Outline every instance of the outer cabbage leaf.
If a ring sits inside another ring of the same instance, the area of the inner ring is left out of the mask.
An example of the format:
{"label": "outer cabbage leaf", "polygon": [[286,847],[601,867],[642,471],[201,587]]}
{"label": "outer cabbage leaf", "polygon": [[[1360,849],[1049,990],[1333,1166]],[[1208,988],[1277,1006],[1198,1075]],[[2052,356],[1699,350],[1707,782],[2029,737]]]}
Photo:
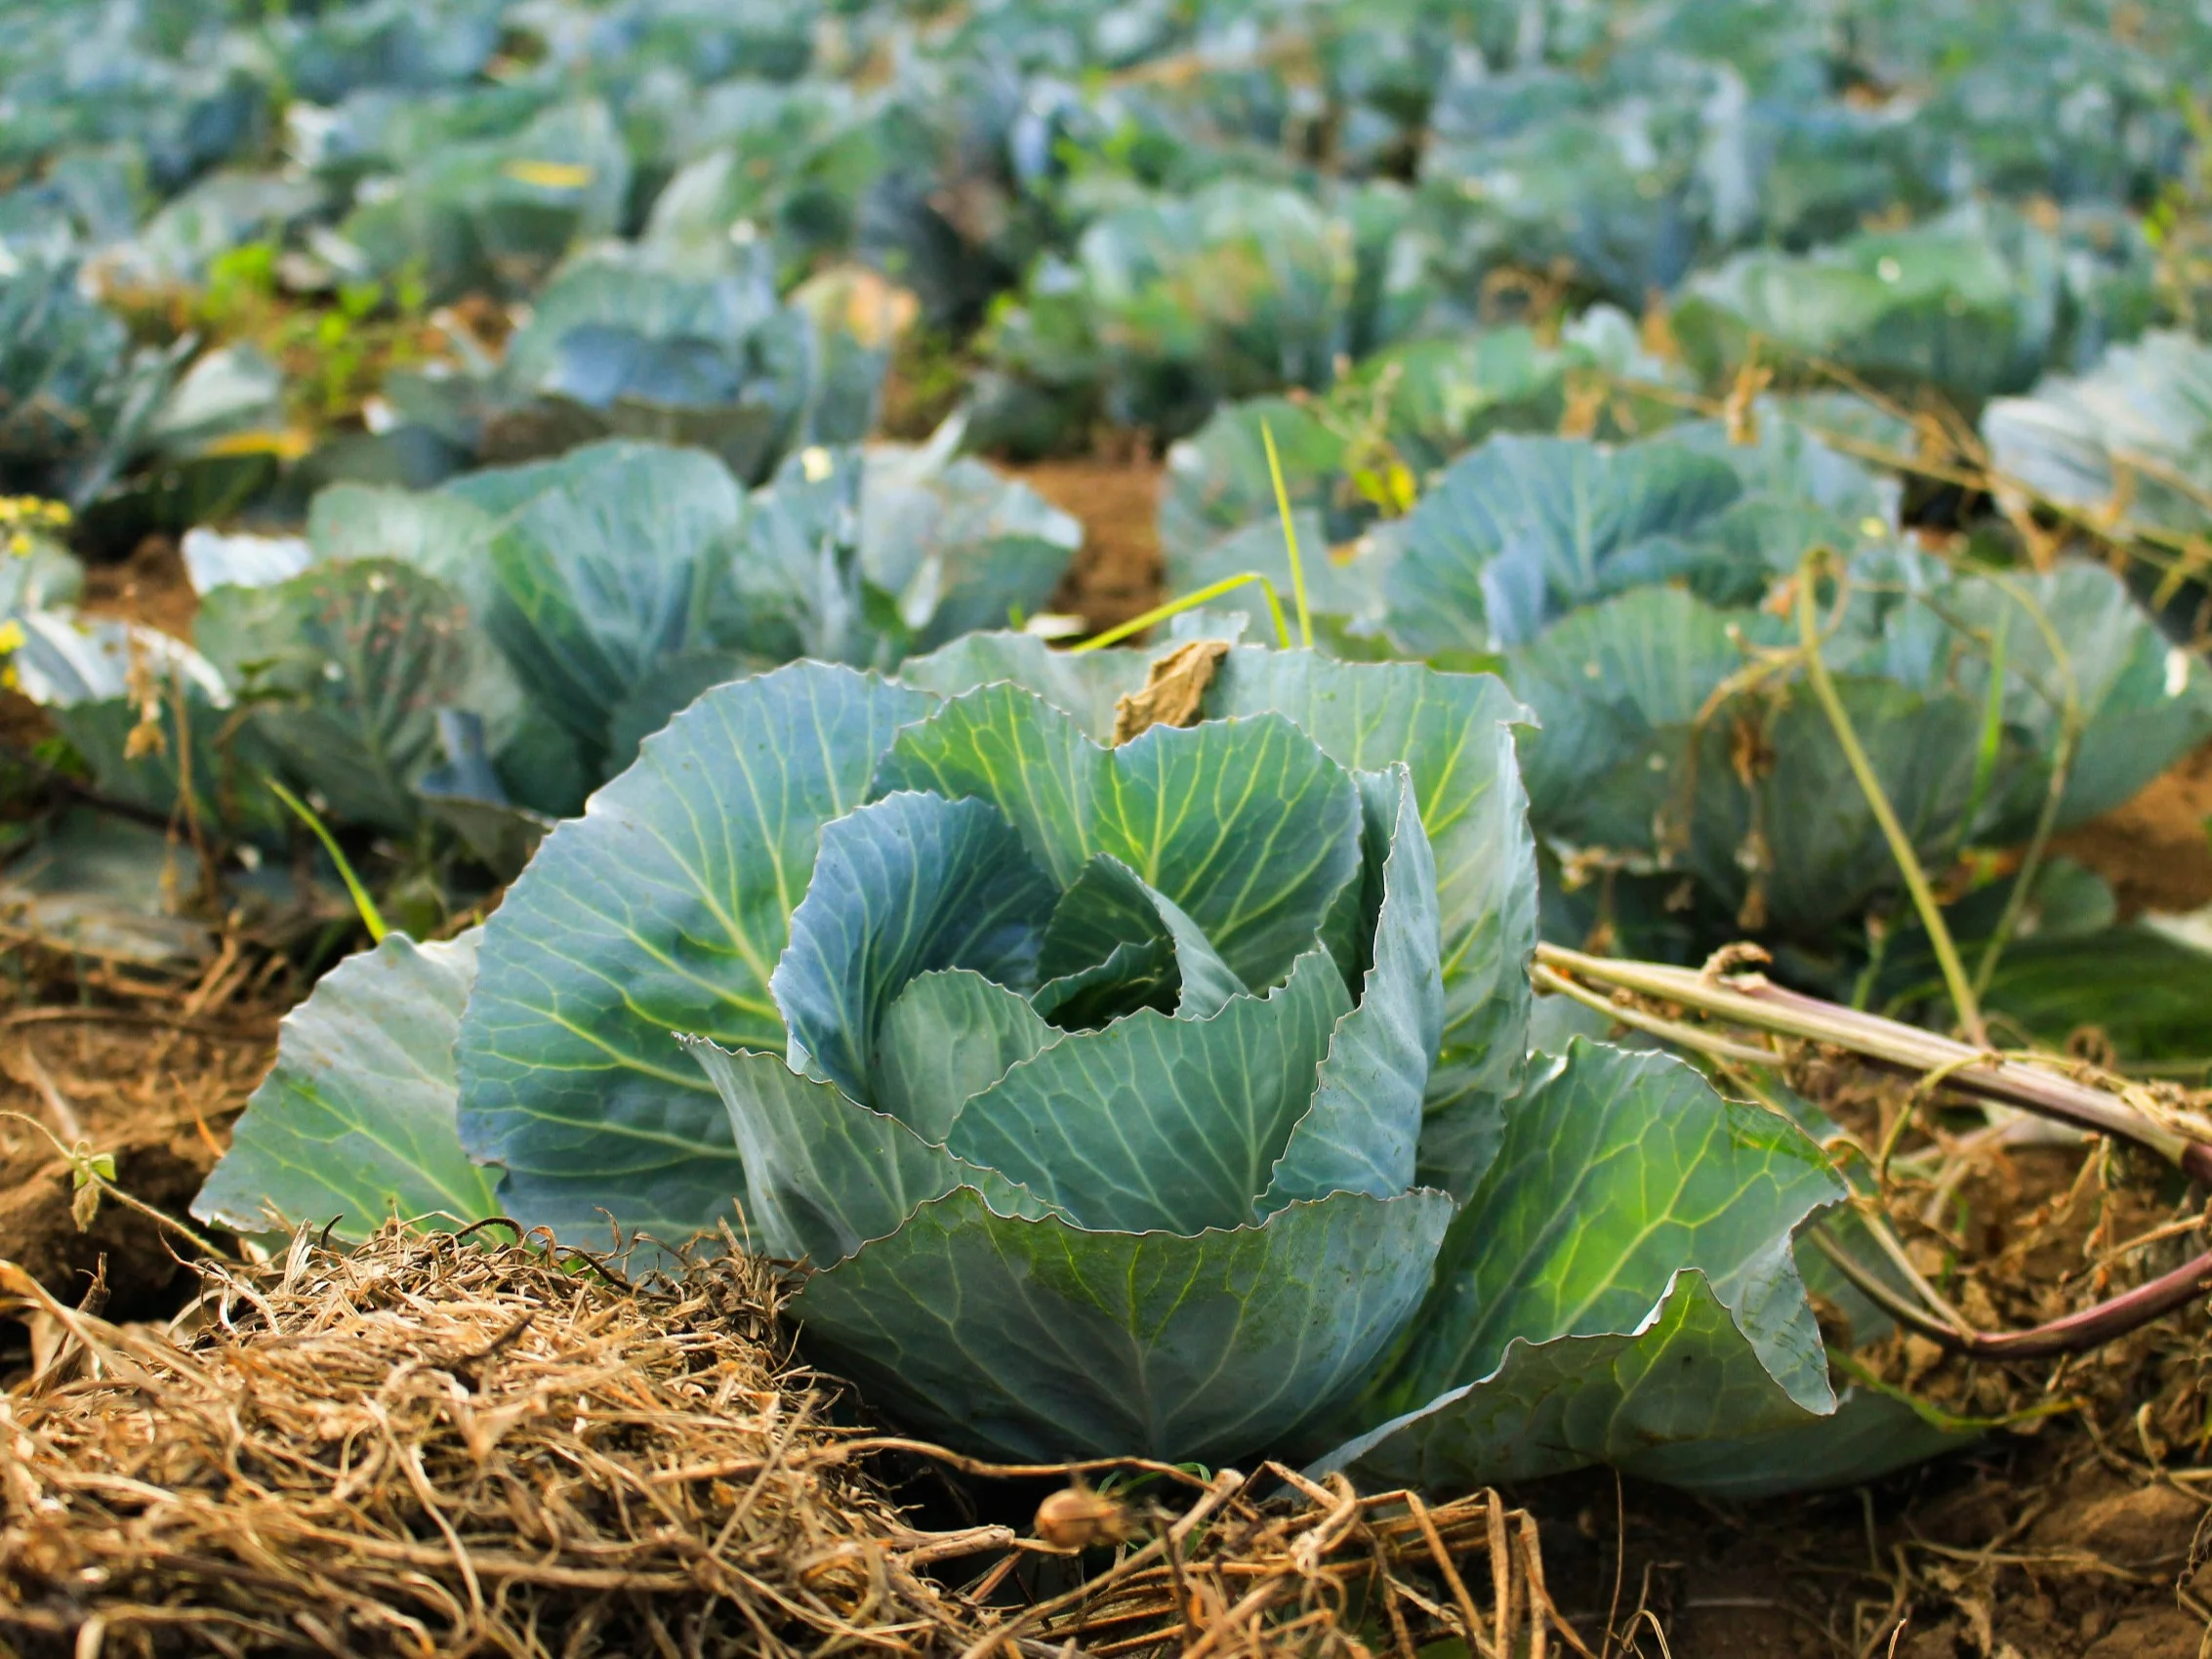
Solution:
{"label": "outer cabbage leaf", "polygon": [[1413,340],[1390,346],[1364,358],[1331,399],[1350,410],[1372,402],[1387,413],[1390,443],[1417,477],[1445,465],[1494,432],[1505,430],[1555,431],[1564,412],[1564,385],[1568,369],[1591,356],[1587,345],[1569,335],[1558,348],[1543,346],[1530,327],[1517,324]]}
{"label": "outer cabbage leaf", "polygon": [[1278,510],[1261,429],[1263,424],[1273,434],[1293,512],[1311,513],[1324,527],[1312,546],[1326,545],[1326,515],[1334,505],[1334,486],[1346,456],[1346,441],[1308,407],[1285,398],[1265,397],[1221,406],[1196,434],[1169,446],[1159,512],[1159,529],[1170,592],[1186,592],[1199,582],[1197,560],[1216,542],[1252,523],[1276,518]]}
{"label": "outer cabbage leaf", "polygon": [[105,960],[184,974],[205,966],[214,954],[213,932],[205,923],[179,911],[178,898],[190,891],[196,859],[190,849],[170,838],[162,829],[85,807],[65,808],[36,826],[0,867],[0,909],[18,934]]}
{"label": "outer cabbage leaf", "polygon": [[[10,659],[24,694],[49,709],[57,727],[86,764],[102,795],[165,817],[183,810],[188,790],[190,809],[203,825],[218,825],[271,846],[282,846],[289,832],[288,815],[261,780],[279,764],[258,732],[237,721],[230,690],[215,667],[189,647],[156,631],[104,618],[77,619],[56,611],[33,611],[16,618],[25,637]],[[156,699],[147,705],[134,691],[134,661],[143,672]]]}
{"label": "outer cabbage leaf", "polygon": [[984,383],[982,418],[993,436],[1032,444],[1050,437],[1047,422],[1017,418],[1023,388],[1064,409],[1097,409],[1115,423],[1188,433],[1220,398],[1250,395],[1286,385],[1327,386],[1337,355],[1355,350],[1358,265],[1349,253],[1353,227],[1302,191],[1224,178],[1186,197],[1139,197],[1118,204],[1085,228],[1070,262],[1047,258],[1031,274],[1024,306],[1007,311],[993,333],[995,376]]}
{"label": "outer cabbage leaf", "polygon": [[1754,337],[1784,353],[1791,365],[1822,360],[1840,364],[1879,385],[1941,388],[1969,402],[2025,388],[2046,361],[2070,346],[2096,348],[2103,328],[2133,332],[2150,309],[2132,295],[2145,284],[2146,251],[2134,228],[2106,217],[2070,216],[2049,229],[2013,210],[1976,202],[1906,229],[1867,231],[1801,256],[1760,249],[1689,279],[1670,318],[1687,359],[1710,385],[1723,380],[1746,360]]}
{"label": "outer cabbage leaf", "polygon": [[226,1152],[192,1203],[195,1217],[242,1233],[262,1233],[306,1224],[330,1224],[337,1237],[363,1239],[394,1215],[444,1230],[500,1213],[493,1172],[469,1160],[458,1138],[454,1042],[475,972],[479,933],[473,930],[448,942],[418,945],[400,933],[339,965],[282,1023],[276,1064],[249,1100]]}
{"label": "outer cabbage leaf", "polygon": [[1350,1192],[1279,1210],[1265,1224],[1199,1234],[1087,1232],[1056,1219],[1002,1218],[972,1188],[923,1205],[898,1231],[808,1280],[792,1306],[807,1344],[876,1402],[926,1431],[1018,1459],[1132,1454],[1220,1462],[1274,1443],[1356,1389],[1419,1298],[1452,1207],[1445,1194],[1417,1191],[1383,1200]]}
{"label": "outer cabbage leaf", "polygon": [[[1766,762],[1751,788],[1705,788],[1701,780],[1727,778],[1733,733],[1720,722],[1705,729],[1697,763],[1700,779],[1689,834],[1689,860],[1702,881],[1741,914],[1763,912],[1779,930],[1811,933],[1854,915],[1897,882],[1895,863],[1824,715],[1808,697],[1798,696],[1765,722],[1758,739]],[[1939,866],[1962,845],[1971,827],[1976,749],[1982,726],[1981,712],[1955,694],[1926,697],[1885,681],[1838,678],[1837,693],[1908,837],[1924,862]]]}
{"label": "outer cabbage leaf", "polygon": [[1988,678],[2000,653],[2006,682],[2000,707],[2005,724],[2021,734],[2028,764],[2011,767],[1998,792],[1988,835],[1997,840],[2026,840],[2044,805],[2069,711],[2080,723],[2059,808],[2056,828],[2070,829],[2126,802],[2212,732],[2212,679],[2199,656],[2167,642],[2110,570],[2070,560],[2045,574],[1959,578],[1926,601],[1947,629],[1972,643],[1953,653],[1952,679],[1971,701],[1987,704]]}
{"label": "outer cabbage leaf", "polygon": [[[652,252],[618,243],[594,247],[569,260],[536,297],[529,324],[518,332],[503,364],[503,384],[512,393],[552,399],[571,418],[536,421],[546,433],[576,432],[699,446],[718,456],[739,478],[758,482],[801,436],[855,440],[863,432],[809,432],[808,417],[819,376],[820,342],[806,312],[779,305],[765,249],[737,269],[678,270]],[[527,414],[495,422],[497,434],[520,435],[532,422]]]}
{"label": "outer cabbage leaf", "polygon": [[2212,1004],[2212,933],[2201,921],[2153,918],[2092,932],[2017,939],[2007,949],[1987,990],[1987,1004],[2056,1048],[2079,1031],[2093,1030],[2130,1060],[2202,1061],[2212,1057],[2212,1034],[2204,1013]]}
{"label": "outer cabbage leaf", "polygon": [[1074,718],[1084,732],[1099,744],[1111,741],[1117,701],[1146,684],[1147,654],[1134,650],[1065,651],[1052,648],[1029,633],[972,633],[922,656],[910,659],[899,669],[899,679],[949,700],[1001,681],[1032,692]]}
{"label": "outer cabbage leaf", "polygon": [[769,669],[775,664],[748,653],[709,648],[687,650],[659,658],[613,707],[608,717],[605,766],[610,774],[628,768],[645,738],[664,728],[671,719],[712,687]]}
{"label": "outer cabbage leaf", "polygon": [[1413,1480],[1454,1487],[1553,1472],[1600,1460],[1630,1468],[1667,1443],[1783,1428],[1835,1409],[1820,1334],[1791,1252],[1794,1228],[1847,1190],[1814,1144],[1780,1115],[1724,1100],[1681,1061],[1577,1041],[1510,1108],[1502,1151],[1446,1237],[1429,1299],[1357,1414],[1381,1425],[1325,1456],[1319,1468],[1348,1468],[1363,1481]]}
{"label": "outer cabbage leaf", "polygon": [[1082,542],[1082,525],[1025,484],[1003,477],[980,460],[950,453],[965,430],[957,421],[919,447],[881,444],[868,448],[862,489],[861,564],[870,581],[893,597],[906,650],[930,650],[975,629],[1004,627],[1011,612],[1042,611]]}
{"label": "outer cabbage leaf", "polygon": [[693,1032],[732,1048],[782,1051],[786,1033],[768,984],[812,870],[823,825],[861,803],[877,759],[898,726],[929,709],[926,694],[821,664],[799,664],[709,692],[643,746],[633,767],[594,797],[583,817],[557,827],[486,928],[479,977],[459,1039],[463,1138],[473,1153],[508,1166],[503,1194],[516,1214],[568,1231],[595,1224],[602,1207],[628,1227],[650,1226],[672,1244],[720,1218],[744,1184],[726,1115],[700,1070],[676,1047],[671,1032]]}
{"label": "outer cabbage leaf", "polygon": [[1509,657],[1508,677],[1536,713],[1538,726],[1522,739],[1522,762],[1534,819],[1545,833],[1577,845],[1624,850],[1655,849],[1663,843],[1686,787],[1726,787],[1721,781],[1684,776],[1693,726],[1713,691],[1745,662],[1729,630],[1752,619],[1706,606],[1683,590],[1663,588],[1640,589],[1575,612]]}
{"label": "outer cabbage leaf", "polygon": [[1386,580],[1387,625],[1395,638],[1419,651],[1486,650],[1526,641],[1563,612],[1629,588],[1729,567],[1728,554],[1699,540],[1743,491],[1735,471],[1725,463],[1660,439],[1609,450],[1582,439],[1496,436],[1454,465],[1396,530],[1401,549]]}
{"label": "outer cabbage leaf", "polygon": [[28,548],[0,559],[0,619],[34,611],[63,609],[73,606],[82,597],[85,572],[82,560],[46,536],[33,537]]}
{"label": "outer cabbage leaf", "polygon": [[[1591,354],[1578,345],[1561,351],[1538,346],[1529,328],[1515,326],[1404,343],[1372,354],[1323,399],[1308,404],[1267,397],[1222,406],[1197,434],[1169,448],[1159,520],[1168,593],[1180,595],[1248,570],[1263,570],[1287,587],[1280,517],[1261,431],[1263,421],[1275,437],[1305,565],[1310,607],[1319,613],[1366,620],[1382,614],[1384,582],[1403,539],[1388,519],[1405,509],[1406,494],[1433,486],[1447,465],[1494,431],[1556,426],[1567,365]],[[1239,600],[1252,609],[1258,598],[1248,590]]]}
{"label": "outer cabbage leaf", "polygon": [[2193,535],[2212,530],[2212,512],[2198,483],[2212,467],[2212,348],[2181,332],[2160,331],[2108,351],[2093,371],[2078,378],[2049,374],[2026,396],[1991,399],[1983,415],[1982,430],[1996,470],[2064,506],[2102,518],[2112,514],[2121,532],[2149,528]]}
{"label": "outer cabbage leaf", "polygon": [[18,618],[25,636],[12,659],[25,696],[45,707],[60,710],[125,698],[130,692],[135,669],[167,694],[184,693],[218,706],[227,706],[230,692],[223,676],[204,656],[171,636],[145,626],[101,617],[81,617],[60,609],[22,611]]}
{"label": "outer cabbage leaf", "polygon": [[1751,603],[1761,599],[1772,576],[1794,573],[1810,549],[1821,545],[1845,553],[1894,538],[1903,492],[1898,482],[1823,442],[1808,420],[1769,396],[1752,403],[1746,417],[1749,433],[1719,420],[1693,422],[1668,430],[1667,440],[1727,463],[1737,472],[1745,493],[1714,521],[1705,534],[1732,556],[1732,568],[1708,571],[1699,584],[1701,595],[1717,603]]}
{"label": "outer cabbage leaf", "polygon": [[315,560],[315,549],[302,537],[266,536],[248,533],[225,534],[202,526],[184,532],[179,549],[192,591],[203,598],[225,584],[254,589],[273,586],[301,573]]}
{"label": "outer cabbage leaf", "polygon": [[[1624,1472],[1712,1498],[1746,1500],[1785,1493],[1863,1485],[1880,1476],[1967,1446],[1999,1424],[1991,1420],[1960,1418],[1918,1400],[1861,1380],[1843,1389],[1835,1410],[1826,1416],[1802,1415],[1772,1430],[1743,1434],[1724,1421],[1710,1439],[1685,1438],[1655,1446],[1621,1466]],[[1768,1396],[1773,1415],[1788,1417],[1787,1409]],[[1740,1380],[1756,1393],[1756,1385],[1746,1375]]]}
{"label": "outer cabbage leaf", "polygon": [[887,669],[911,652],[929,650],[974,628],[1004,625],[1010,612],[1042,609],[1082,540],[1081,526],[1019,482],[1003,478],[983,463],[954,453],[963,430],[956,419],[922,446],[877,445],[864,450],[809,450],[786,463],[769,485],[754,495],[746,531],[734,550],[731,615],[721,632],[758,650]]}
{"label": "outer cabbage leaf", "polygon": [[512,484],[529,492],[491,535],[486,552],[498,587],[483,621],[538,707],[556,719],[594,765],[607,755],[612,713],[660,660],[713,641],[697,638],[706,599],[721,576],[746,508],[742,492],[722,465],[697,452],[609,441],[520,472]]}
{"label": "outer cabbage leaf", "polygon": [[[1744,925],[1813,935],[1855,913],[1897,882],[1894,862],[1823,712],[1803,688],[1784,684],[1729,698],[1696,724],[1712,694],[1744,661],[1727,627],[1757,641],[1772,619],[1714,611],[1688,595],[1659,590],[1626,594],[1569,618],[1518,653],[1510,673],[1536,708],[1544,728],[1532,744],[1529,774],[1538,829],[1574,844],[1638,852],[1693,873]],[[1982,715],[1965,696],[1941,686],[1930,691],[1864,674],[1838,674],[1837,689],[1876,773],[1920,855],[1938,863],[1955,851],[1971,829]]]}
{"label": "outer cabbage leaf", "polygon": [[1491,269],[1508,263],[1540,269],[1560,260],[1624,303],[1677,283],[1698,252],[1726,165],[1725,130],[1707,133],[1708,120],[1743,96],[1729,66],[1674,53],[1640,51],[1630,86],[1578,75],[1549,63],[1526,64],[1496,76],[1447,73],[1439,88],[1420,174],[1449,228],[1448,268],[1469,287]]}
{"label": "outer cabbage leaf", "polygon": [[435,711],[465,701],[480,644],[470,637],[467,609],[445,585],[403,564],[378,560],[315,566],[272,588],[219,587],[204,598],[195,630],[201,645],[253,708],[252,721],[294,779],[324,799],[337,818],[394,834],[408,833],[419,819],[414,788],[442,756]]}
{"label": "outer cabbage leaf", "polygon": [[[1387,534],[1369,534],[1331,548],[1323,517],[1301,509],[1293,514],[1291,529],[1299,541],[1309,616],[1318,640],[1328,641],[1332,623],[1338,633],[1356,626],[1371,630],[1384,609],[1384,588],[1399,543]],[[1172,595],[1187,595],[1223,580],[1255,572],[1269,577],[1279,597],[1294,592],[1281,519],[1272,517],[1252,521],[1189,556],[1167,561],[1167,589]],[[1216,596],[1210,606],[1246,615],[1254,629],[1272,631],[1272,620],[1261,592],[1253,585]]]}
{"label": "outer cabbage leaf", "polygon": [[316,559],[331,561],[383,558],[409,564],[453,586],[475,609],[490,597],[490,577],[481,553],[497,522],[491,512],[454,491],[423,492],[389,486],[338,483],[318,492],[310,505],[306,537]]}
{"label": "outer cabbage leaf", "polygon": [[180,354],[131,349],[130,331],[122,319],[79,292],[74,261],[11,257],[0,278],[0,463],[15,485],[82,506],[98,495],[135,455],[174,374]]}
{"label": "outer cabbage leaf", "polygon": [[1493,1375],[1339,1447],[1313,1466],[1315,1475],[1345,1470],[1363,1486],[1456,1490],[1478,1481],[1528,1479],[1601,1461],[1629,1474],[1716,1497],[1743,1499],[1863,1481],[1956,1448],[1987,1425],[1953,1418],[1865,1387],[1846,1392],[1831,1411],[1807,1410],[1767,1369],[1703,1273],[1679,1273],[1646,1322],[1633,1331],[1515,1347]]}
{"label": "outer cabbage leaf", "polygon": [[[858,99],[849,84],[820,75],[775,85],[757,67],[705,89],[683,108],[683,163],[654,201],[640,239],[681,259],[721,259],[733,225],[747,222],[766,231],[788,268],[843,251],[851,241],[862,196],[887,166],[876,101]],[[687,34],[699,25],[687,20]]]}
{"label": "outer cabbage leaf", "polygon": [[145,429],[146,444],[172,464],[216,454],[224,444],[247,444],[284,431],[283,372],[278,363],[250,342],[238,342],[199,356],[171,389]]}
{"label": "outer cabbage leaf", "polygon": [[[315,561],[336,565],[361,560],[391,560],[410,566],[452,590],[468,607],[467,679],[451,693],[449,710],[439,710],[445,766],[417,783],[432,815],[450,815],[432,801],[463,799],[501,810],[511,802],[537,815],[566,815],[577,809],[595,777],[586,771],[577,744],[528,693],[484,623],[500,601],[498,580],[485,549],[500,524],[505,492],[521,500],[557,475],[532,468],[472,474],[452,489],[426,491],[341,482],[317,492],[310,507],[307,539]],[[669,708],[650,704],[653,693],[687,658],[656,664],[610,716],[610,760],[635,754],[635,738],[664,723]],[[466,747],[481,754],[480,773],[464,785],[454,768],[467,767],[447,726],[454,718],[477,723]],[[694,692],[708,683],[692,677],[683,687]]]}
{"label": "outer cabbage leaf", "polygon": [[410,158],[402,175],[355,208],[339,228],[379,272],[395,273],[416,266],[435,296],[455,295],[473,287],[512,293],[525,291],[548,272],[577,240],[617,230],[631,181],[630,157],[609,109],[595,99],[543,109],[517,131],[473,142],[454,142],[451,134]]}

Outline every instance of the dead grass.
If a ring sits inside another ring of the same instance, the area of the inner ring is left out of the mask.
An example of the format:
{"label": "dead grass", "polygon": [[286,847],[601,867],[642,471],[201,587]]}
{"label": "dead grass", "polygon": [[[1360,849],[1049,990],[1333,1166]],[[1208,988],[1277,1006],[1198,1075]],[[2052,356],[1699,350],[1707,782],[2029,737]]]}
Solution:
{"label": "dead grass", "polygon": [[38,1372],[8,1400],[0,1618],[26,1651],[503,1654],[800,1654],[842,1648],[923,1651],[963,1642],[967,1623],[942,1594],[914,1575],[919,1562],[993,1540],[917,1534],[847,1456],[825,1392],[781,1348],[770,1270],[735,1252],[635,1291],[612,1268],[513,1244],[391,1232],[349,1255],[323,1251],[304,1236],[274,1271],[205,1268],[205,1291],[171,1332],[116,1326],[64,1306],[16,1269],[0,1270],[0,1287],[42,1338]]}
{"label": "dead grass", "polygon": [[[471,1238],[389,1230],[350,1253],[299,1236],[281,1264],[256,1268],[200,1264],[202,1294],[166,1329],[102,1319],[102,1285],[73,1309],[13,1265],[0,1263],[0,1308],[30,1327],[33,1370],[0,1403],[0,1650],[19,1655],[286,1654],[470,1656],[935,1654],[1047,1659],[1078,1653],[1414,1655],[1441,1638],[1487,1656],[1582,1645],[1545,1595],[1536,1522],[1488,1493],[1431,1510],[1408,1493],[1362,1497],[1269,1465],[1254,1476],[1128,1464],[1000,1469],[908,1440],[866,1435],[830,1383],[796,1363],[777,1318],[777,1270],[732,1249],[632,1285],[619,1265],[480,1226]],[[920,1454],[978,1477],[1167,1477],[1141,1506],[1078,1485],[1072,1501],[1096,1523],[1067,1533],[1068,1492],[1040,1512],[1045,1540],[995,1522],[919,1529],[873,1470],[885,1453]],[[1070,1589],[1017,1594],[1043,1567]],[[941,1575],[961,1561],[976,1574],[957,1591]]]}

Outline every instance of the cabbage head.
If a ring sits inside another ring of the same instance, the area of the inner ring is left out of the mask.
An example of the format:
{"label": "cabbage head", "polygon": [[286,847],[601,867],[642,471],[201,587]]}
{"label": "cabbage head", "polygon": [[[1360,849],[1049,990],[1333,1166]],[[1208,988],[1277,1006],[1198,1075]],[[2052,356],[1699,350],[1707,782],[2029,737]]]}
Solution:
{"label": "cabbage head", "polygon": [[815,1347],[906,1419],[1018,1457],[1126,1450],[1219,1460],[1273,1442],[1356,1388],[1422,1295],[1453,1206],[1446,1192],[1414,1186],[1423,1097],[1443,1030],[1435,867],[1408,767],[1345,767],[1283,714],[1152,728],[1115,750],[1096,745],[1073,717],[1012,684],[961,695],[897,735],[877,766],[872,800],[830,823],[769,986],[791,1037],[784,1055],[691,1045],[724,1099],[746,1170],[749,1220],[766,1249],[815,1265],[796,1310]]}

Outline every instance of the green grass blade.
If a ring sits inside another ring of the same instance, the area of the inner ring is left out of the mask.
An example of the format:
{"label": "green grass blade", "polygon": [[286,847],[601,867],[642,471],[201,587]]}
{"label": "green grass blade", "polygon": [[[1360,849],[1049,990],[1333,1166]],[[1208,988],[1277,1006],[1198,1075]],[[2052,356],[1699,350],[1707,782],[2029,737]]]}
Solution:
{"label": "green grass blade", "polygon": [[333,861],[373,942],[381,943],[390,931],[379,909],[330,831],[308,805],[274,778],[266,778],[267,786],[313,833]]}
{"label": "green grass blade", "polygon": [[1287,558],[1291,575],[1301,644],[1310,650],[1313,643],[1309,604],[1290,501],[1270,423],[1262,419],[1261,430],[1286,545]]}
{"label": "green grass blade", "polygon": [[1216,582],[1181,598],[1166,603],[1069,648],[1077,653],[1106,647],[1242,586],[1257,582],[1263,590],[1281,648],[1290,649],[1290,639],[1277,592],[1265,574],[1248,571]]}

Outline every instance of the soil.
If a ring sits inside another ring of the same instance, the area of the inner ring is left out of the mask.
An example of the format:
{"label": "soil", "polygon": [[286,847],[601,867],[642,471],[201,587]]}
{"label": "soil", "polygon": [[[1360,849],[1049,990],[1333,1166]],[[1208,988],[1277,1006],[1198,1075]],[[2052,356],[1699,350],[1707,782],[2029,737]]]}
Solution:
{"label": "soil", "polygon": [[1519,1496],[1540,1515],[1550,1589],[1586,1637],[1603,1632],[1620,1562],[1615,1653],[1727,1659],[2197,1659],[2208,1626],[2176,1597],[2208,1505],[2177,1484],[2146,1484],[2101,1466],[2079,1435],[2053,1434],[2041,1442],[2009,1441],[1872,1489],[1742,1506],[1707,1506],[1667,1491],[1585,1476]]}
{"label": "soil", "polygon": [[2183,915],[2212,904],[2212,743],[2195,751],[2127,804],[2086,827],[2055,842],[2055,849],[2104,875],[2113,888],[2123,912],[2132,915],[2148,909]]}
{"label": "soil", "polygon": [[1085,544],[1052,602],[1055,610],[1083,617],[1094,632],[1134,618],[1159,602],[1163,570],[1156,525],[1161,476],[1161,467],[1140,453],[1126,460],[1095,458],[1040,461],[1006,470],[1085,525]]}
{"label": "soil", "polygon": [[143,539],[126,560],[115,563],[95,563],[88,567],[82,608],[89,613],[110,615],[148,625],[181,640],[190,641],[198,601],[177,543],[165,536],[150,535]]}
{"label": "soil", "polygon": [[86,1145],[114,1159],[113,1181],[125,1193],[181,1218],[227,1141],[229,1125],[274,1057],[274,1018],[269,1013],[192,1019],[183,998],[169,1007],[143,1010],[45,1000],[0,1014],[0,1111],[21,1115],[0,1117],[0,1257],[18,1264],[58,1295],[75,1302],[104,1270],[109,1314],[123,1319],[166,1313],[182,1285],[176,1251],[189,1248],[141,1214],[108,1199],[81,1230],[72,1216],[71,1165],[55,1143]]}

